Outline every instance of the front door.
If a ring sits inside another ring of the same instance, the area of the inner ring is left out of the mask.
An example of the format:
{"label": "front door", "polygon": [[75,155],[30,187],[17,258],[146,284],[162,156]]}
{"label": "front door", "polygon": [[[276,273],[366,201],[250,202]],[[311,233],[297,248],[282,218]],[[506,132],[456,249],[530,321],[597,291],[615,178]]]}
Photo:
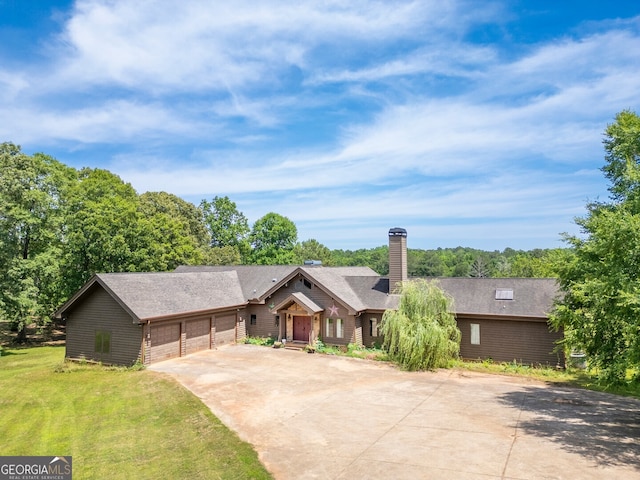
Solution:
{"label": "front door", "polygon": [[311,331],[311,317],[307,316],[293,316],[293,337],[294,341],[298,341],[309,342],[309,335]]}

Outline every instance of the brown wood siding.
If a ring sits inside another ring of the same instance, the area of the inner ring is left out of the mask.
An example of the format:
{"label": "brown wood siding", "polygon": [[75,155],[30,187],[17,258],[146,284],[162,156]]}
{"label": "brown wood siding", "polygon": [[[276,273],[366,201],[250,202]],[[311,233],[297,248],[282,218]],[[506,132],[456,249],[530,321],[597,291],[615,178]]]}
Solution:
{"label": "brown wood siding", "polygon": [[[271,313],[267,305],[250,305],[245,318],[245,322],[248,335],[254,337],[269,337],[278,338],[278,328],[275,322],[275,314]],[[251,315],[256,315],[256,324],[252,326],[250,321]],[[271,303],[271,299],[266,303]],[[282,317],[280,321],[284,321]]]}
{"label": "brown wood siding", "polygon": [[406,237],[398,236],[389,237],[389,289],[391,294],[397,287],[397,284],[403,281],[407,280],[407,258]]}
{"label": "brown wood siding", "polygon": [[247,322],[248,322],[246,314],[246,310],[244,309],[238,312],[237,328],[236,335],[236,341],[239,341],[245,339],[247,335]]}
{"label": "brown wood siding", "polygon": [[181,322],[172,322],[170,323],[159,324],[155,325],[151,324],[150,331],[150,346],[147,355],[149,363],[165,360],[172,358],[179,357],[181,353]]}
{"label": "brown wood siding", "polygon": [[186,321],[185,331],[186,329],[186,354],[194,353],[203,350],[211,349],[211,320],[209,316],[205,318]]}
{"label": "brown wood siding", "polygon": [[[131,316],[100,286],[97,286],[87,294],[67,316],[67,324],[66,354],[68,358],[93,360],[111,364],[130,365],[141,359],[142,327],[134,324]],[[110,353],[95,353],[95,339],[96,331],[110,331]]]}
{"label": "brown wood siding", "polygon": [[370,331],[370,320],[376,318],[378,329],[384,312],[366,312],[361,315],[362,329],[362,341],[364,346],[371,347],[375,345],[381,345],[383,340],[381,335],[377,336],[371,336]]}
{"label": "brown wood siding", "polygon": [[214,346],[218,347],[225,344],[234,343],[236,340],[236,314],[227,314],[227,315],[214,316],[215,328]]}
{"label": "brown wood siding", "polygon": [[[252,304],[248,306],[246,319],[248,335],[259,337],[279,337],[279,328],[275,323],[275,314],[269,310],[268,304],[278,305],[294,292],[301,292],[318,305],[325,309],[321,314],[320,328],[319,335],[324,343],[339,345],[346,345],[357,340],[358,333],[355,328],[355,319],[354,315],[348,315],[348,311],[338,302],[316,285],[309,288],[305,286],[302,280],[298,278],[291,281],[268,298],[265,305]],[[331,337],[325,338],[324,326],[325,316],[329,314],[329,308],[335,304],[338,308],[338,317],[344,319],[344,338]],[[256,325],[250,325],[250,314],[256,315]],[[281,317],[282,333],[285,333],[286,319]],[[293,332],[287,332],[289,336]]]}
{"label": "brown wood siding", "polygon": [[355,327],[353,337],[353,343],[359,346],[363,346],[363,336],[362,317],[358,317],[354,319],[354,323]]}
{"label": "brown wood siding", "polygon": [[[562,332],[551,332],[546,322],[542,321],[499,320],[478,318],[462,318],[458,317],[457,322],[462,334],[460,352],[461,357],[467,359],[491,359],[498,362],[516,362],[529,365],[565,365],[563,356],[554,352],[557,341],[562,339]],[[471,324],[478,324],[480,331],[480,345],[471,345]]]}

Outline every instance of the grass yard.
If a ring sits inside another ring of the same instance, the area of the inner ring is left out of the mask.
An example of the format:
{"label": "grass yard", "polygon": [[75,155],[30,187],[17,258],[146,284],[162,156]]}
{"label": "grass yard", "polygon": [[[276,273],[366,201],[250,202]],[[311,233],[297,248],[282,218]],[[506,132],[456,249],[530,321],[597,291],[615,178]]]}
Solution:
{"label": "grass yard", "polygon": [[53,455],[73,457],[74,479],[116,478],[129,479],[264,479],[272,477],[258,460],[256,452],[222,424],[201,401],[177,383],[152,371],[104,367],[99,365],[64,363],[64,347],[37,347],[21,349],[4,349],[0,361],[0,455]]}
{"label": "grass yard", "polygon": [[452,362],[450,366],[478,372],[526,377],[551,383],[558,383],[580,388],[626,396],[640,398],[640,382],[630,381],[625,385],[610,386],[599,383],[596,372],[574,368],[568,368],[564,370],[560,370],[549,367],[545,368],[532,367],[512,362],[503,362],[481,361],[476,362],[456,360]]}

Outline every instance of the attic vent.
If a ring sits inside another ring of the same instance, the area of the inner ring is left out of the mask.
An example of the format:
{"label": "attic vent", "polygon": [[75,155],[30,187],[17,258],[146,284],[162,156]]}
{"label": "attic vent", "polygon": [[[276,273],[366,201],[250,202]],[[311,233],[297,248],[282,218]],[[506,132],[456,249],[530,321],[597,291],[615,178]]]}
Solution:
{"label": "attic vent", "polygon": [[514,294],[513,289],[496,289],[495,294],[495,299],[498,300],[513,300],[514,298]]}

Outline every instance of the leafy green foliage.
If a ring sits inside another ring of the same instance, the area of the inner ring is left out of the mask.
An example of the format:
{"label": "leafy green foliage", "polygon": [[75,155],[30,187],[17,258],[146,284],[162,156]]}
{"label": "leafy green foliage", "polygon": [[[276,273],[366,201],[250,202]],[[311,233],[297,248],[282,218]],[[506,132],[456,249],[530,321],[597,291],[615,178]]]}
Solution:
{"label": "leafy green foliage", "polygon": [[248,237],[250,230],[248,222],[243,213],[238,210],[236,204],[230,200],[227,196],[221,197],[216,196],[212,201],[202,200],[200,204],[200,209],[204,217],[204,222],[211,239],[210,244],[212,248],[221,248],[230,247],[234,248],[242,259],[246,259],[250,251],[250,247]]}
{"label": "leafy green foliage", "polygon": [[153,263],[147,263],[150,270],[171,270],[182,264],[201,264],[208,247],[209,236],[203,224],[200,211],[194,205],[166,192],[148,192],[139,196],[138,209],[141,234],[147,236],[147,241],[149,256],[153,258]]}
{"label": "leafy green foliage", "polygon": [[255,221],[249,237],[253,249],[251,255],[252,263],[266,265],[280,265],[293,264],[295,261],[294,249],[297,241],[297,229],[294,223],[286,217],[272,212]]}
{"label": "leafy green foliage", "polygon": [[583,236],[566,236],[566,241],[574,247],[575,255],[559,269],[560,285],[565,295],[557,304],[551,319],[557,328],[564,328],[566,347],[586,352],[589,366],[598,370],[601,381],[611,385],[625,382],[628,368],[640,372],[640,204],[638,196],[640,189],[640,117],[625,110],[617,115],[615,124],[608,126],[605,135],[606,164],[603,170],[611,185],[612,200],[608,203],[593,203],[587,206],[588,215],[575,221],[583,230]]}
{"label": "leafy green foliage", "polygon": [[382,275],[387,275],[389,270],[388,257],[388,246],[382,246],[371,249],[359,249],[354,251],[348,250],[332,250],[333,261],[335,265],[344,266],[367,266]]}
{"label": "leafy green foliage", "polygon": [[258,337],[246,336],[243,343],[248,344],[262,346],[273,346],[276,340],[274,337]]}
{"label": "leafy green foliage", "polygon": [[59,256],[62,243],[63,218],[62,199],[65,190],[74,177],[73,171],[46,155],[38,154],[31,156],[24,154],[18,146],[4,142],[0,147],[0,253],[0,285],[2,292],[0,299],[0,308],[3,316],[11,321],[13,327],[18,333],[18,341],[24,341],[26,325],[34,321],[41,325],[47,323],[53,305],[57,304],[61,297],[59,289],[62,274],[57,260]]}
{"label": "leafy green foliage", "polygon": [[[573,253],[569,248],[550,249],[536,249],[529,251],[518,251],[508,248],[503,251],[486,251],[462,247],[442,248],[430,250],[408,248],[407,256],[408,272],[410,277],[544,277],[556,277],[558,267],[568,260]],[[388,275],[388,246],[382,246],[371,249],[349,250],[332,250],[332,260],[334,265],[349,265],[368,266],[381,275]]]}
{"label": "leafy green foliage", "polygon": [[64,261],[66,275],[66,292],[69,296],[82,285],[93,274],[99,272],[115,272],[138,271],[146,269],[145,260],[149,259],[148,242],[148,226],[140,222],[137,194],[130,184],[124,183],[120,178],[108,171],[99,169],[83,169],[80,173],[78,182],[70,188],[67,200],[67,212],[66,255]]}
{"label": "leafy green foliage", "polygon": [[147,192],[140,195],[139,209],[143,216],[150,217],[163,214],[179,223],[183,234],[190,237],[194,245],[201,247],[210,244],[210,234],[204,222],[203,213],[201,209],[175,195],[165,192]]}
{"label": "leafy green foliage", "polygon": [[329,266],[333,265],[333,258],[331,250],[313,238],[305,241],[297,243],[294,248],[295,263],[302,264],[307,260],[320,260],[324,266]]}
{"label": "leafy green foliage", "polygon": [[439,288],[436,281],[417,280],[403,283],[398,310],[387,310],[382,317],[380,331],[384,339],[383,348],[388,351],[389,357],[403,368],[409,370],[421,370],[446,367],[449,361],[457,357],[459,351],[461,336],[453,312],[452,298]]}

